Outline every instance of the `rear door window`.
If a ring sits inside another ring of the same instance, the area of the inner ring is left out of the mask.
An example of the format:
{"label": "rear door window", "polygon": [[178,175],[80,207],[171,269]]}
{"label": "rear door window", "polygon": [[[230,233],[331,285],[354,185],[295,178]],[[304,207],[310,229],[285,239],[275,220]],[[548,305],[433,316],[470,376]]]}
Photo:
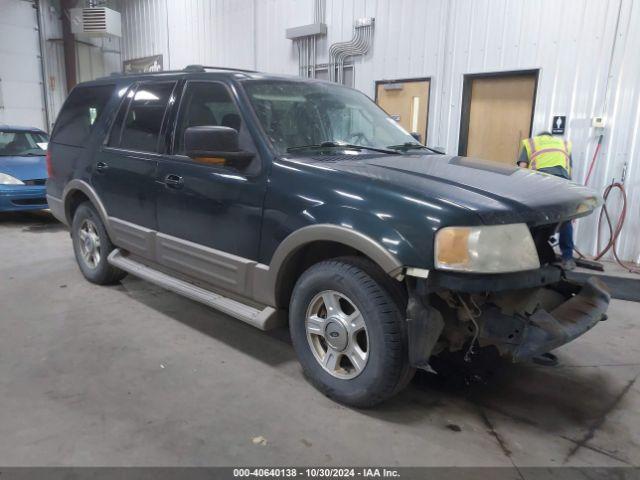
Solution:
{"label": "rear door window", "polygon": [[147,152],[157,152],[164,116],[175,86],[175,82],[167,82],[163,83],[144,83],[139,86],[130,102],[128,110],[125,117],[120,140],[119,147],[124,149]]}
{"label": "rear door window", "polygon": [[84,146],[94,126],[100,117],[115,88],[113,84],[96,86],[76,87],[71,93],[58,116],[52,136],[52,142],[75,146]]}

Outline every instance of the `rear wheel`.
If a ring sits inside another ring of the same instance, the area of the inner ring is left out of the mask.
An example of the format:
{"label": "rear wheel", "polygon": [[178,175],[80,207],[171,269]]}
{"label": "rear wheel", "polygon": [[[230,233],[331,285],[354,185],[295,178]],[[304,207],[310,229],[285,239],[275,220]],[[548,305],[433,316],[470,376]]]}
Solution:
{"label": "rear wheel", "polygon": [[345,257],[316,264],[307,270],[296,283],[290,306],[290,328],[293,344],[306,376],[317,388],[331,398],[345,404],[358,407],[369,407],[384,401],[405,386],[412,377],[413,371],[408,364],[405,318],[402,302],[392,287],[386,284],[384,273],[377,275],[375,265],[358,258]]}
{"label": "rear wheel", "polygon": [[75,256],[80,269],[86,279],[93,283],[104,285],[116,283],[126,276],[125,272],[109,264],[107,260],[108,255],[115,249],[109,238],[103,223],[92,204],[84,201],[76,210],[73,218],[71,232]]}

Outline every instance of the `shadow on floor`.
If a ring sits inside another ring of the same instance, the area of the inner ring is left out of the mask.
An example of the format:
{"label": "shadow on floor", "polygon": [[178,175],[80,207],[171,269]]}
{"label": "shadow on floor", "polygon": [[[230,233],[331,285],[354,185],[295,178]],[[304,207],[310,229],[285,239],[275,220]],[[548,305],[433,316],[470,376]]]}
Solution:
{"label": "shadow on floor", "polygon": [[266,332],[262,331],[201,304],[151,284],[129,276],[119,285],[112,287],[121,290],[128,296],[159,312],[208,336],[224,343],[262,362],[274,366],[287,362],[297,362],[287,327],[281,328]]}
{"label": "shadow on floor", "polygon": [[13,212],[0,212],[0,226],[15,227],[21,227],[21,232],[30,232],[34,233],[62,231],[68,229],[65,225],[61,223],[46,209],[41,211]]}
{"label": "shadow on floor", "polygon": [[558,433],[589,427],[609,411],[615,403],[622,387],[618,384],[614,384],[610,376],[597,368],[581,369],[568,369],[560,367],[544,367],[531,364],[510,364],[496,361],[491,372],[481,378],[472,373],[457,371],[444,371],[437,375],[418,370],[408,391],[375,409],[364,413],[374,417],[403,424],[412,423],[428,413],[415,408],[411,409],[412,413],[408,416],[402,412],[403,405],[414,404],[423,405],[426,411],[431,406],[438,407],[454,402],[466,409],[465,405],[472,406],[474,411],[482,416],[484,411],[492,411],[520,424],[536,427],[545,431]]}

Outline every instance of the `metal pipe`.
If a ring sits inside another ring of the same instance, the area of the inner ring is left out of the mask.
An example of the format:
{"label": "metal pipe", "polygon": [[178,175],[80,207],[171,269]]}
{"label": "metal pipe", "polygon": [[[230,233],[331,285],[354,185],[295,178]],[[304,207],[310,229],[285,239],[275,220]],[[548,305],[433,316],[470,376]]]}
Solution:
{"label": "metal pipe", "polygon": [[35,5],[37,21],[38,35],[38,41],[40,57],[43,102],[45,122],[45,129],[48,133],[50,130],[50,109],[48,89],[48,75],[46,65],[44,58],[44,35],[43,28],[41,2],[40,0],[36,0]]}
{"label": "metal pipe", "polygon": [[354,31],[352,39],[346,42],[341,42],[331,45],[329,53],[329,76],[331,80],[342,84],[344,80],[344,66],[345,60],[349,57],[357,55],[362,55],[367,53],[372,43],[373,27],[373,20],[367,25],[363,25],[358,21],[354,26]]}
{"label": "metal pipe", "polygon": [[74,6],[75,2],[74,0],[61,0],[62,18],[63,47],[67,93],[69,93],[77,83],[76,59],[75,38],[71,31],[69,11]]}
{"label": "metal pipe", "polygon": [[[299,76],[306,78],[310,77],[315,78],[317,61],[317,49],[318,35],[311,35],[309,36],[295,39],[294,42],[298,49]],[[325,14],[326,0],[314,0],[314,23],[324,23]]]}

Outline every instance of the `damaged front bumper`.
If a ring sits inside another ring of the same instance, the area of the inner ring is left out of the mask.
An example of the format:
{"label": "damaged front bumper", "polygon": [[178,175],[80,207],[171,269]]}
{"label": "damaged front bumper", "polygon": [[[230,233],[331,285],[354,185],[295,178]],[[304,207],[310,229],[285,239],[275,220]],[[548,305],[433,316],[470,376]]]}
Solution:
{"label": "damaged front bumper", "polygon": [[550,311],[540,308],[536,309],[531,315],[519,315],[503,318],[504,314],[490,310],[486,312],[487,317],[481,320],[482,326],[478,338],[479,345],[495,345],[501,354],[516,362],[521,362],[550,351],[575,339],[589,330],[597,323],[606,318],[605,314],[611,298],[604,284],[595,278],[591,278],[576,291],[569,299]]}
{"label": "damaged front bumper", "polygon": [[611,298],[605,286],[599,279],[592,278],[582,285],[562,278],[550,278],[547,271],[544,280],[533,287],[539,280],[531,281],[522,289],[480,292],[473,285],[465,291],[438,288],[430,289],[427,284],[411,289],[407,311],[410,362],[414,367],[427,368],[430,356],[444,351],[470,350],[475,345],[482,347],[494,346],[502,356],[514,362],[522,362],[566,344],[583,334],[604,318]]}

